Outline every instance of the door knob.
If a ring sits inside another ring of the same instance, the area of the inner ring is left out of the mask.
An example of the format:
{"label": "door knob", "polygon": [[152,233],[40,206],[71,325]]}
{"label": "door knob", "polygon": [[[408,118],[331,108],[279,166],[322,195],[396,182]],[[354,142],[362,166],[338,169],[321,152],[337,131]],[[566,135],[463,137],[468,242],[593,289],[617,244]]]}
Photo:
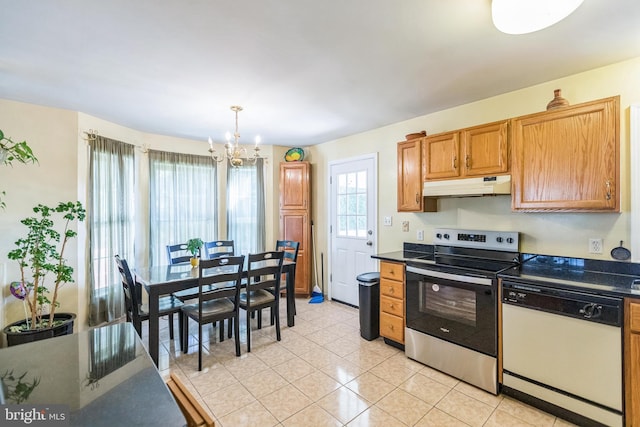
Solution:
{"label": "door knob", "polygon": [[367,240],[366,245],[371,246],[373,245],[372,241],[368,241]]}

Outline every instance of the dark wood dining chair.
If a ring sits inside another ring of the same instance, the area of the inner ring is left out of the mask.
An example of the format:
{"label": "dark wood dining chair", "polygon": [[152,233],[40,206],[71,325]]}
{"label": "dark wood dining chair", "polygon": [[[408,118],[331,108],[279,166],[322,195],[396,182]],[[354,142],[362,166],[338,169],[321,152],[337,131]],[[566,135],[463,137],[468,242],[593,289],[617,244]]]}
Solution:
{"label": "dark wood dining chair", "polygon": [[181,243],[183,244],[167,245],[166,247],[168,260],[169,264],[174,265],[172,264],[186,263],[190,262],[192,255],[187,249],[187,243]]}
{"label": "dark wood dining chair", "polygon": [[[276,251],[284,251],[284,260],[290,260],[296,263],[298,254],[300,243],[296,241],[288,240],[276,240]],[[286,293],[286,281],[288,273],[284,273],[282,280],[281,278],[280,291],[282,293]],[[272,309],[271,314],[271,325],[275,324],[274,323],[274,318],[275,314]],[[295,313],[295,305],[294,307],[294,315]]]}
{"label": "dark wood dining chair", "polygon": [[222,256],[235,256],[234,244],[234,240],[217,240],[213,241],[205,242],[203,246],[204,248],[204,259],[213,259]]}
{"label": "dark wood dining chair", "polygon": [[[147,306],[142,304],[142,285],[134,280],[133,276],[125,259],[121,259],[119,255],[115,255],[115,259],[117,267],[120,273],[125,301],[126,317],[127,321],[132,322],[139,336],[142,337],[141,329],[142,322],[149,319],[149,311]],[[173,313],[179,313],[179,336],[180,348],[183,348],[182,333],[182,314],[181,310],[183,303],[178,299],[170,295],[159,298],[159,316],[168,315],[170,339],[174,339],[173,326]]]}
{"label": "dark wood dining chair", "polygon": [[[251,352],[251,314],[257,311],[259,314],[263,308],[271,308],[275,313],[279,313],[280,287],[284,255],[284,251],[271,251],[257,254],[249,254],[247,266],[246,287],[241,292],[239,300],[240,308],[246,310],[247,329],[247,351]],[[275,316],[275,321],[277,341],[281,341],[280,325],[279,316]],[[262,321],[258,318],[258,324]]]}
{"label": "dark wood dining chair", "polygon": [[[201,260],[199,266],[198,289],[198,302],[194,304],[187,304],[182,307],[183,316],[183,352],[188,353],[188,323],[190,318],[198,322],[198,370],[202,370],[202,347],[203,343],[202,334],[203,325],[210,323],[227,320],[233,323],[235,336],[236,356],[240,356],[239,325],[239,305],[241,284],[244,260],[244,256],[236,257],[221,257],[210,260]],[[224,329],[220,326],[220,340],[224,339]]]}

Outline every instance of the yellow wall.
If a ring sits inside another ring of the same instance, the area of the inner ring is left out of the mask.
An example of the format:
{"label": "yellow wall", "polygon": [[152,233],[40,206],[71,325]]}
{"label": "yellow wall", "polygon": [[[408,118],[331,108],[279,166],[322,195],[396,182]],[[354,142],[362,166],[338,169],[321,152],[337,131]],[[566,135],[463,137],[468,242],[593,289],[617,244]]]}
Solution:
{"label": "yellow wall", "polygon": [[[400,249],[405,241],[416,242],[416,230],[425,230],[425,243],[430,242],[433,228],[445,226],[484,229],[514,230],[522,232],[522,251],[594,258],[598,256],[587,253],[588,237],[603,237],[605,250],[602,259],[609,259],[608,252],[622,240],[628,241],[630,233],[629,170],[629,105],[640,101],[640,58],[631,60],[464,105],[315,146],[306,148],[306,159],[312,163],[312,194],[317,254],[328,254],[327,225],[328,162],[377,152],[379,201],[377,251],[382,252]],[[511,213],[509,196],[455,199],[440,199],[438,213],[397,213],[396,208],[396,143],[404,139],[404,135],[424,129],[431,134],[508,118],[544,110],[555,88],[561,88],[564,97],[573,104],[616,95],[621,95],[621,190],[622,212],[618,214],[532,213]],[[0,308],[0,327],[22,317],[22,307],[9,293],[7,284],[17,279],[18,267],[5,256],[23,232],[19,220],[29,215],[32,207],[38,203],[52,204],[68,200],[86,200],[86,148],[82,131],[97,130],[99,134],[143,147],[190,153],[207,154],[206,142],[150,134],[134,130],[81,113],[0,99],[0,127],[6,135],[18,140],[27,140],[40,160],[40,165],[18,165],[0,168],[0,190],[6,190],[6,211],[0,211],[0,282],[3,286]],[[84,264],[85,233],[81,226],[79,238],[68,251],[70,263],[75,269],[77,285],[66,285],[61,310],[77,312],[80,326],[85,328],[87,307]],[[278,236],[278,166],[287,147],[263,146],[263,153],[267,158],[267,245],[272,244]],[[221,238],[225,229],[224,185],[226,173],[223,165],[219,173]],[[146,157],[141,148],[138,152],[138,164],[142,169],[146,164]],[[393,216],[393,227],[382,226],[383,216]],[[410,221],[410,232],[402,232],[399,225],[405,220]],[[137,263],[143,263],[146,257],[143,252],[136,257]],[[148,183],[140,182],[140,190],[144,191]]]}
{"label": "yellow wall", "polygon": [[[527,252],[591,258],[611,259],[608,252],[622,240],[630,247],[629,154],[629,105],[640,101],[640,57],[631,60],[438,112],[312,147],[315,200],[325,200],[328,196],[328,162],[347,157],[353,157],[375,152],[379,153],[378,176],[379,201],[377,251],[381,253],[401,249],[403,242],[417,242],[416,231],[425,230],[425,243],[430,243],[434,227],[455,227],[462,228],[518,231],[522,233],[521,250]],[[501,196],[477,198],[439,199],[437,213],[398,213],[396,205],[397,184],[396,143],[403,140],[406,134],[423,130],[433,134],[546,110],[546,105],[553,97],[553,90],[561,87],[563,96],[573,104],[619,95],[621,103],[620,138],[621,166],[621,213],[512,213],[510,206],[510,196]],[[313,208],[313,217],[316,225],[318,252],[328,253],[327,205],[316,203]],[[588,240],[591,236],[604,238],[604,252],[601,256],[588,253]],[[381,225],[385,216],[393,216],[393,225],[389,227]],[[407,220],[410,224],[410,232],[401,232],[401,222]]]}

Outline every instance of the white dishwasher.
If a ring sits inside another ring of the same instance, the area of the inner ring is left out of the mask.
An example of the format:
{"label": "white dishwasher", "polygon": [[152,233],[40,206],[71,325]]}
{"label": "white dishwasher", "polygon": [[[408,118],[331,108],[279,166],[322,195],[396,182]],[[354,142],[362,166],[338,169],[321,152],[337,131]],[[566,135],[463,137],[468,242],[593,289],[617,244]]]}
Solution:
{"label": "white dishwasher", "polygon": [[623,426],[622,341],[622,299],[575,291],[504,280],[502,284],[503,346],[503,392],[526,401],[545,410],[556,409],[556,413],[582,425]]}

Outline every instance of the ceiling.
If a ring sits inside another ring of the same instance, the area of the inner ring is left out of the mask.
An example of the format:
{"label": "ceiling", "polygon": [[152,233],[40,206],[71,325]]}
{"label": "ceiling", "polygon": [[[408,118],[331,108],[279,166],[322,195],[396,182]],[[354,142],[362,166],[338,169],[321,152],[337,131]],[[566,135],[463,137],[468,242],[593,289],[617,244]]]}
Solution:
{"label": "ceiling", "polygon": [[208,136],[221,143],[227,130],[233,131],[234,119],[231,104],[245,107],[238,118],[242,142],[250,143],[258,133],[266,145],[303,146],[317,144],[634,57],[640,56],[640,0],[588,0],[565,20],[543,31],[516,36],[499,33],[491,23],[490,0],[233,0],[72,0],[30,1],[0,0],[0,98],[78,111],[140,131],[206,141]]}

